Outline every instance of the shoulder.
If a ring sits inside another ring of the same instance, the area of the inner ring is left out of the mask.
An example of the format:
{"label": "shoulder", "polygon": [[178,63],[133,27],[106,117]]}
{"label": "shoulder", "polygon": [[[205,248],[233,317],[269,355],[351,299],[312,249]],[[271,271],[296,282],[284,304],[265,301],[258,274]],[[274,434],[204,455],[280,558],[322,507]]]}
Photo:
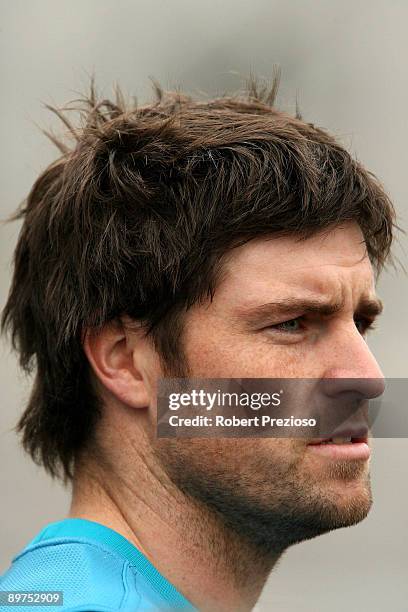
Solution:
{"label": "shoulder", "polygon": [[[134,612],[141,609],[142,598],[138,591],[137,574],[128,562],[117,554],[95,542],[77,538],[65,537],[43,541],[29,546],[14,558],[12,565],[0,579],[0,591],[45,591],[61,591],[63,596],[63,607],[58,609],[65,612],[114,612]],[[38,612],[39,606],[14,606],[16,612],[20,609],[26,612]],[[7,609],[0,605],[0,610]]]}

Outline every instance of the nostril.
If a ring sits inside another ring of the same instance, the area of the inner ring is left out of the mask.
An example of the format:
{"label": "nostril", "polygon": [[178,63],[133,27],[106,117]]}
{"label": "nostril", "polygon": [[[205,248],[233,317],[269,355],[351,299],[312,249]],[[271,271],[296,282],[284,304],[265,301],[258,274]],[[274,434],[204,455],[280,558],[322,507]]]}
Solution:
{"label": "nostril", "polygon": [[380,377],[376,378],[359,378],[357,383],[358,389],[362,396],[367,399],[372,399],[380,396],[384,393],[385,389],[385,379]]}
{"label": "nostril", "polygon": [[378,377],[380,378],[376,378],[372,379],[373,391],[373,395],[372,393],[371,398],[373,398],[381,396],[385,391],[386,386],[385,379],[384,377]]}
{"label": "nostril", "polygon": [[372,399],[381,396],[385,390],[385,377],[333,377],[331,378],[325,378],[321,379],[320,384],[322,390],[327,396],[332,397],[348,392],[360,397],[362,399]]}

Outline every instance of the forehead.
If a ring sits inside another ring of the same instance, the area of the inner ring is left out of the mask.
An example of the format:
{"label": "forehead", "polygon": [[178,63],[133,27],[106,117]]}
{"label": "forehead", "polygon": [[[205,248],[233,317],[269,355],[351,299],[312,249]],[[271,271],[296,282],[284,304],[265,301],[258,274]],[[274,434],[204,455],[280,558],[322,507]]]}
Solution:
{"label": "forehead", "polygon": [[271,288],[282,292],[291,288],[301,288],[312,293],[341,294],[344,286],[356,287],[360,293],[374,293],[374,277],[372,267],[366,251],[363,235],[358,225],[352,221],[320,233],[301,241],[295,236],[263,238],[256,239],[229,252],[225,262],[223,279],[219,287],[219,298],[226,294],[235,300],[249,300],[252,294],[268,293]]}

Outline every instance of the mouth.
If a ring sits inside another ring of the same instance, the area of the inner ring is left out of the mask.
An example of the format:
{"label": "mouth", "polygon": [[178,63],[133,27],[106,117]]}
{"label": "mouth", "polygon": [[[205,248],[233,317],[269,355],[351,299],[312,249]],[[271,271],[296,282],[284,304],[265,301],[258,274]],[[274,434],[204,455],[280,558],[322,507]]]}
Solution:
{"label": "mouth", "polygon": [[361,460],[365,461],[369,459],[371,454],[371,450],[368,443],[368,430],[353,432],[348,431],[340,432],[329,438],[325,438],[313,439],[307,444],[307,448],[312,452],[318,454],[323,457],[334,459],[351,460]]}

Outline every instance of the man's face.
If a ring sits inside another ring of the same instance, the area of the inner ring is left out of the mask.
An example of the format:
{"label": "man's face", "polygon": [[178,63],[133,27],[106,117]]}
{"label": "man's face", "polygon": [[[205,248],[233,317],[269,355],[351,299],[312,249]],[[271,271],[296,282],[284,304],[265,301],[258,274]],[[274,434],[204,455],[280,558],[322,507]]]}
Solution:
{"label": "man's face", "polygon": [[[363,310],[362,303],[376,300],[372,267],[366,253],[362,234],[357,224],[349,222],[301,242],[291,237],[254,240],[230,252],[225,263],[225,273],[212,302],[190,308],[185,319],[184,347],[191,378],[315,378],[348,379],[347,388],[339,387],[339,393],[345,390],[368,397],[378,395],[383,375],[368,347],[364,335],[373,313]],[[315,452],[305,438],[243,438],[237,439],[198,439],[156,440],[155,451],[172,479],[187,493],[219,512],[229,526],[265,550],[276,551],[303,539],[309,538],[334,528],[354,524],[365,517],[371,506],[368,459],[334,459],[330,454]],[[333,314],[309,313],[306,305],[295,305],[306,301],[342,304]],[[361,379],[378,379],[370,383],[363,385]]]}

